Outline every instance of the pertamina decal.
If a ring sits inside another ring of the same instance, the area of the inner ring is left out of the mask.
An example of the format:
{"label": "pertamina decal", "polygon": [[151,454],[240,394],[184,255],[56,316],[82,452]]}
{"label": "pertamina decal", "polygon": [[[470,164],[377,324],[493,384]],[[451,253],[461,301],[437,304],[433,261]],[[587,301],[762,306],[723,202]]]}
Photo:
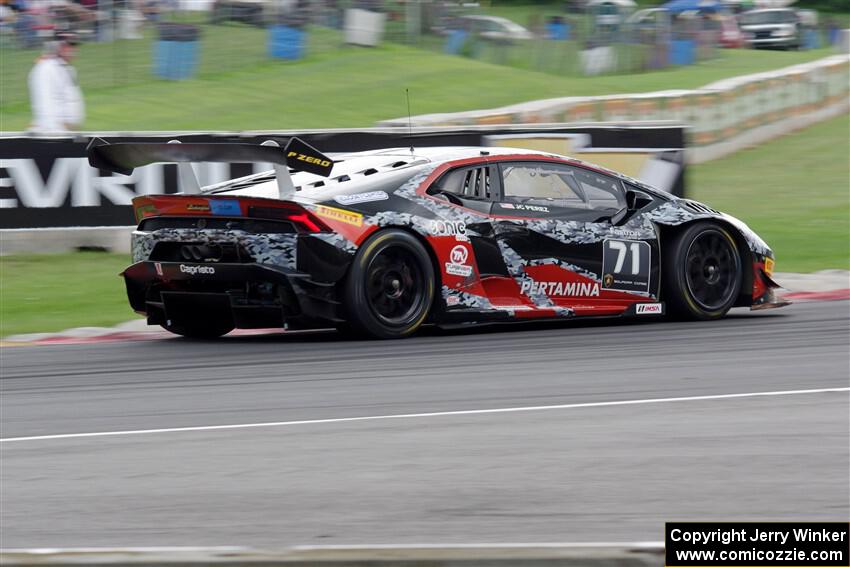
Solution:
{"label": "pertamina decal", "polygon": [[456,276],[467,277],[472,275],[472,267],[466,264],[468,259],[469,252],[465,245],[457,245],[450,251],[450,262],[445,262],[445,269],[447,274]]}
{"label": "pertamina decal", "polygon": [[325,218],[360,227],[363,223],[363,215],[359,213],[322,205],[319,205],[316,210],[317,215]]}
{"label": "pertamina decal", "polygon": [[598,282],[540,282],[528,280],[523,280],[521,286],[521,292],[524,294],[536,295],[541,294],[549,296],[579,296],[598,297],[600,294],[600,288]]}

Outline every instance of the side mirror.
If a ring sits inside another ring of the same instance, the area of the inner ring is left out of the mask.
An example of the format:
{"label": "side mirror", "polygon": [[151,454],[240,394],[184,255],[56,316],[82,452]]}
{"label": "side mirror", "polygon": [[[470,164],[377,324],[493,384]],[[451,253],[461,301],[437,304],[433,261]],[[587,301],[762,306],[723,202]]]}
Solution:
{"label": "side mirror", "polygon": [[637,193],[631,190],[627,190],[625,195],[626,199],[626,207],[627,211],[632,211],[636,210],[637,200]]}
{"label": "side mirror", "polygon": [[613,226],[620,226],[626,222],[639,210],[651,203],[651,199],[640,193],[631,190],[627,190],[625,196],[626,206],[611,217],[610,221]]}

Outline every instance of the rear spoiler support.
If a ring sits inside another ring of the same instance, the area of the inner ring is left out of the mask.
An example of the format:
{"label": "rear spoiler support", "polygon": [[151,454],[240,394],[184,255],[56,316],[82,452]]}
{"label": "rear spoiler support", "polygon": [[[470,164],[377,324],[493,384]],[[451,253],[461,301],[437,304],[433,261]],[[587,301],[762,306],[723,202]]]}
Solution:
{"label": "rear spoiler support", "polygon": [[275,140],[267,140],[260,145],[235,143],[182,143],[176,140],[165,143],[119,143],[111,144],[100,138],[93,138],[87,148],[88,161],[92,167],[126,175],[131,174],[135,168],[154,163],[177,163],[181,185],[186,193],[200,193],[200,184],[190,163],[197,162],[269,162],[273,164],[276,174],[280,199],[290,199],[296,190],[289,171],[303,171],[326,177],[330,176],[333,168],[333,161],[310,145],[295,137],[291,137],[283,150]]}

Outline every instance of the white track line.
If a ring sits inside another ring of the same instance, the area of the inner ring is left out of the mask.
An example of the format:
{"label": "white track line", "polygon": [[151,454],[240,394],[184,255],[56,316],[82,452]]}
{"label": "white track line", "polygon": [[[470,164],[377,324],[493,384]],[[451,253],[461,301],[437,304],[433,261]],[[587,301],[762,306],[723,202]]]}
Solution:
{"label": "white track line", "polygon": [[224,553],[249,551],[251,548],[232,546],[216,546],[212,547],[194,546],[149,546],[145,547],[99,547],[31,548],[0,548],[0,554],[32,554],[36,555],[57,554],[79,554],[102,553],[159,553],[182,552],[193,552]]}
{"label": "white track line", "polygon": [[97,432],[2,438],[1,443],[95,437],[120,436],[167,433],[277,427],[369,421],[399,419],[488,414],[607,407],[697,401],[778,396],[802,395],[824,393],[850,392],[850,386],[841,388],[830,388],[742,393],[679,397],[581,403],[541,406],[533,406],[466,410],[369,416],[255,423],[183,427],[152,429]]}
{"label": "white track line", "polygon": [[471,549],[531,549],[535,548],[544,549],[599,548],[664,548],[664,541],[638,541],[636,542],[539,542],[517,543],[444,543],[404,544],[360,544],[346,545],[342,544],[336,545],[296,545],[290,548],[294,551],[380,550],[403,550],[432,549],[458,550]]}
{"label": "white track line", "polygon": [[634,542],[564,542],[466,543],[379,544],[325,545],[297,545],[279,549],[271,549],[230,546],[203,547],[199,546],[105,547],[27,548],[0,548],[0,554],[26,554],[37,555],[60,554],[129,553],[190,552],[221,553],[270,553],[291,551],[297,552],[346,551],[421,550],[467,550],[510,549],[524,550],[529,549],[568,549],[601,548],[626,548],[631,549],[644,548],[655,549],[664,547],[664,541],[638,541]]}

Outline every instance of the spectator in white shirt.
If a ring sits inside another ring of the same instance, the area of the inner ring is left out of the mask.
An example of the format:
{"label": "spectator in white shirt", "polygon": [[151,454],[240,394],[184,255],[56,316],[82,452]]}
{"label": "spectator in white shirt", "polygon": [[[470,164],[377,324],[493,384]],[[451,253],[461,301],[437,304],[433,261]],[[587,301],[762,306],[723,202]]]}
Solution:
{"label": "spectator in white shirt", "polygon": [[51,43],[43,56],[39,58],[30,73],[28,81],[33,119],[31,130],[40,133],[61,133],[75,130],[81,127],[85,117],[85,112],[82,93],[77,82],[76,72],[71,63],[76,54],[78,40],[75,34],[68,32],[61,32],[56,34],[56,41]]}

